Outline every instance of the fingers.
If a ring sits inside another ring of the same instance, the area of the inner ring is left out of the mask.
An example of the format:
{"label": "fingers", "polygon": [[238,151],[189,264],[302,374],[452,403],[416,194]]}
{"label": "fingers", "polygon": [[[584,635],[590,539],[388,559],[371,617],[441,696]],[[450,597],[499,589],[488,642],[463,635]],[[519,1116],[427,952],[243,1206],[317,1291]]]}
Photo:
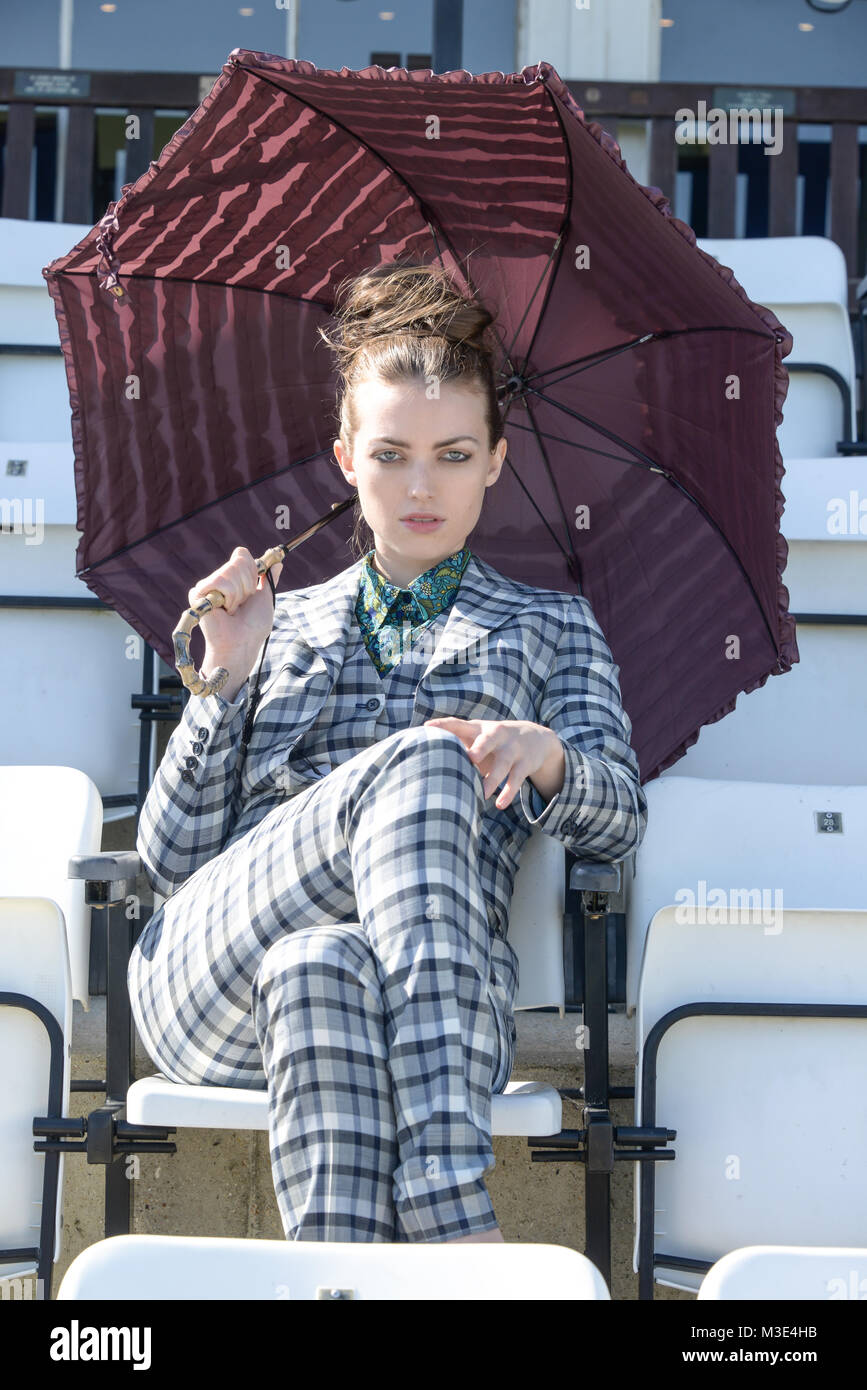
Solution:
{"label": "fingers", "polygon": [[505,784],[496,799],[495,805],[502,810],[510,804],[518,793],[521,785],[530,772],[531,763],[525,752],[518,755],[519,742],[511,733],[504,738],[502,723],[483,730],[469,745],[468,752],[483,779],[483,793],[485,800],[496,793],[501,784]]}
{"label": "fingers", "polygon": [[[483,795],[486,800],[495,793],[500,784],[509,779],[508,790],[504,788],[502,794],[510,800],[526,774],[522,769],[524,760],[517,758],[513,744],[495,744],[496,734],[492,732],[480,735],[468,749],[471,758],[483,779]],[[498,798],[497,804],[501,806],[509,803]],[[493,741],[495,746],[489,747]]]}
{"label": "fingers", "polygon": [[509,804],[516,794],[526,775],[523,761],[502,751],[499,756],[495,756],[487,773],[483,774],[484,795],[486,799],[496,792],[501,783],[505,783],[496,800],[496,805],[502,808]]}
{"label": "fingers", "polygon": [[268,571],[258,576],[258,589],[266,589],[270,592],[270,584],[267,582],[269,573],[276,589],[279,581],[283,566],[284,561],[278,561],[273,564]]}
{"label": "fingers", "polygon": [[[234,549],[229,561],[190,589],[188,597],[191,607],[211,590],[219,590],[224,596],[224,611],[232,615],[253,594],[261,587],[261,580],[267,585],[265,576],[259,574],[255,560],[248,548],[239,546]],[[275,566],[275,571],[281,567]]]}

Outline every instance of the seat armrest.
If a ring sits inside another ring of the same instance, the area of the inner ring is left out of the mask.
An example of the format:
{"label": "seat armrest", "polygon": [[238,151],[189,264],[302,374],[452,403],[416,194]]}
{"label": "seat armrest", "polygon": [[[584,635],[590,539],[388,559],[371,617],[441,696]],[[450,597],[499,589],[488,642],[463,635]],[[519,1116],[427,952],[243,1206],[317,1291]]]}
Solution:
{"label": "seat armrest", "polygon": [[[136,878],[142,867],[141,858],[136,850],[118,850],[71,856],[68,861],[67,878],[85,882],[85,904],[108,909],[108,929],[106,933],[106,1039],[105,1104],[99,1113],[124,1104],[134,1073],[134,1054],[135,1034],[127,985],[127,968],[133,941],[134,923],[127,913],[115,908],[135,892]],[[106,1130],[106,1157],[93,1161],[110,1162],[114,1152],[111,1132]]]}
{"label": "seat armrest", "polygon": [[94,906],[105,906],[123,899],[135,888],[136,875],[141,871],[141,860],[137,851],[107,851],[91,854],[70,856],[68,863],[68,879],[85,880],[85,903]]}
{"label": "seat armrest", "polygon": [[570,889],[588,892],[620,892],[622,877],[621,862],[613,863],[604,861],[580,860],[572,866],[569,881]]}

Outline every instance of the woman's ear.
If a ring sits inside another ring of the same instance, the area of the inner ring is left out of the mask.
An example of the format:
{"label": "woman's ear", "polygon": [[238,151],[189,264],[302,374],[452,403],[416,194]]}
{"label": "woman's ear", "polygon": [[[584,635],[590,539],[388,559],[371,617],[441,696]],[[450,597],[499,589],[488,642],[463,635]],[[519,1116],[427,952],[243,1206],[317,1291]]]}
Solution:
{"label": "woman's ear", "polygon": [[345,478],[351,485],[356,486],[357,482],[356,474],[352,466],[352,457],[338,436],[333,443],[333,451],[338,464]]}
{"label": "woman's ear", "polygon": [[492,485],[498,478],[505,460],[508,444],[506,437],[504,435],[499,441],[494,451],[491,452],[488,473],[485,483],[486,487]]}

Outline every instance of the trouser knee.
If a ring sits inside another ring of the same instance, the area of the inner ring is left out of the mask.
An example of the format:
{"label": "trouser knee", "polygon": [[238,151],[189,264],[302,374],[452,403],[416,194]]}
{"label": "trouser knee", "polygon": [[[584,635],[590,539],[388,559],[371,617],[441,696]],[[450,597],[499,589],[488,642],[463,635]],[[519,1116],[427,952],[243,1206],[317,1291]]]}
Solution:
{"label": "trouser knee", "polygon": [[456,733],[436,726],[414,725],[400,731],[395,737],[405,749],[407,756],[418,758],[427,764],[444,765],[450,769],[455,768],[464,775],[466,781],[477,793],[481,804],[484,805],[484,787],[482,774],[470,757],[467,748]]}
{"label": "trouser knee", "polygon": [[336,972],[350,973],[368,988],[375,986],[377,978],[369,943],[360,925],[354,928],[329,923],[289,933],[276,942],[265,952],[252,980],[252,1007],[254,1015],[267,994],[277,983],[292,997],[310,998],[310,977],[334,977]]}

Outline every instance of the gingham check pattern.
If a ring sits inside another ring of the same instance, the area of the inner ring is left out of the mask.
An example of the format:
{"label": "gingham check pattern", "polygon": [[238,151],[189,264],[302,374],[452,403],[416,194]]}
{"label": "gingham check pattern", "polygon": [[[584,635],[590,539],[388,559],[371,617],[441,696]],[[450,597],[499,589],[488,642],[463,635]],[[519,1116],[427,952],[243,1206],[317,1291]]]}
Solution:
{"label": "gingham check pattern", "polygon": [[[454,604],[428,630],[431,651],[413,649],[386,677],[379,677],[351,621],[359,564],[327,583],[280,596],[263,672],[263,691],[244,768],[236,767],[247,684],[233,703],[191,696],[143,808],[137,845],[153,887],[172,895],[147,925],[130,962],[130,992],[139,1032],[158,1067],[178,1080],[268,1087],[275,1188],[287,1237],[308,1239],[441,1239],[496,1224],[482,1176],[491,1167],[490,1094],[506,1085],[513,1060],[517,960],[503,936],[513,874],[531,824],[538,823],[578,852],[613,860],[631,852],[642,836],[647,812],[610,654],[585,600],[516,584],[473,556]],[[482,779],[454,734],[419,727],[433,713],[497,719],[528,718],[555,728],[566,745],[565,787],[545,808],[525,782],[519,803],[498,812],[482,801]]]}

